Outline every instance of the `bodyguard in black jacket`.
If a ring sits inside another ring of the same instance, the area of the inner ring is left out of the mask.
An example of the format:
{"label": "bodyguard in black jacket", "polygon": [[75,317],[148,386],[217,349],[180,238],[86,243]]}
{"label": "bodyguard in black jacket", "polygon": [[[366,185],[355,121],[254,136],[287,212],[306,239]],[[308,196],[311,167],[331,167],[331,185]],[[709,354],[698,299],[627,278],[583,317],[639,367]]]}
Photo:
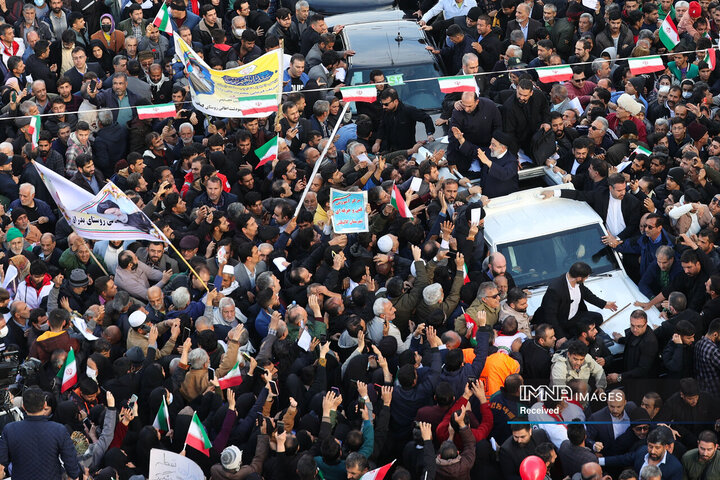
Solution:
{"label": "bodyguard in black jacket", "polygon": [[418,108],[402,103],[399,99],[397,92],[394,88],[386,88],[380,95],[380,99],[383,109],[383,115],[377,133],[377,139],[372,149],[373,153],[384,151],[409,150],[416,144],[415,132],[417,122],[422,122],[425,126],[430,141],[435,130],[435,126],[430,116]]}

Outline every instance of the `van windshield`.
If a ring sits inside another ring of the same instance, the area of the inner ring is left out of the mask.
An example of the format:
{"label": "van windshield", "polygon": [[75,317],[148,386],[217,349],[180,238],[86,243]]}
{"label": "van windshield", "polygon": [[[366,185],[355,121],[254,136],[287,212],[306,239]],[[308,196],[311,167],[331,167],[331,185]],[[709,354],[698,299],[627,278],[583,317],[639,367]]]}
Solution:
{"label": "van windshield", "polygon": [[544,285],[568,271],[570,266],[576,262],[584,262],[591,266],[594,275],[610,272],[619,268],[611,248],[604,245],[600,239],[604,234],[599,225],[595,224],[568,231],[557,232],[552,234],[499,245],[497,250],[506,257],[508,271],[510,271],[517,286],[522,288]]}

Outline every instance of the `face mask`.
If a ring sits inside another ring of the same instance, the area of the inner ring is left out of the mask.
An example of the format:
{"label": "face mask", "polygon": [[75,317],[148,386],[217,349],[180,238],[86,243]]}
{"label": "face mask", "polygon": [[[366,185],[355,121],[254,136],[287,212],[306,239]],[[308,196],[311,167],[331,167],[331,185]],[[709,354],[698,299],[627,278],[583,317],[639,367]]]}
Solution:
{"label": "face mask", "polygon": [[693,92],[683,92],[682,95],[683,98],[687,98],[686,99],[691,97],[692,93]]}
{"label": "face mask", "polygon": [[95,380],[97,376],[97,371],[93,369],[90,367],[86,367],[86,375],[87,377],[92,379]]}
{"label": "face mask", "polygon": [[48,324],[47,322],[39,327],[40,331],[48,331],[49,329],[49,322]]}
{"label": "face mask", "polygon": [[5,326],[0,329],[0,337],[4,338],[5,337],[6,337],[9,332],[9,328],[6,326]]}
{"label": "face mask", "polygon": [[34,4],[38,7],[42,7],[44,4],[44,0],[34,0]]}
{"label": "face mask", "polygon": [[240,38],[245,30],[246,29],[243,29],[237,28],[233,30],[236,37]]}
{"label": "face mask", "polygon": [[171,393],[169,393],[169,398],[167,399],[167,403],[168,405],[172,404],[173,400],[173,394]]}
{"label": "face mask", "polygon": [[111,27],[111,25],[110,25],[105,24],[101,25],[102,30],[106,33],[108,33],[110,31]]}

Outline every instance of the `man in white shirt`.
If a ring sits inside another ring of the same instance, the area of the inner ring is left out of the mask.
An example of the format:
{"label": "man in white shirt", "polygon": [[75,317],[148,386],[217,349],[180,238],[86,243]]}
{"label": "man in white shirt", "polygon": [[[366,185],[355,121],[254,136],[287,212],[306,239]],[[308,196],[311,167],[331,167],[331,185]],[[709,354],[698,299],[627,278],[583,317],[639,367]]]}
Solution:
{"label": "man in white shirt", "polygon": [[[460,16],[465,16],[471,8],[477,6],[476,0],[438,0],[438,3],[424,14],[419,22],[421,26],[424,26],[428,21],[442,12],[445,19],[451,19]],[[414,15],[421,16],[421,11],[418,10]]]}

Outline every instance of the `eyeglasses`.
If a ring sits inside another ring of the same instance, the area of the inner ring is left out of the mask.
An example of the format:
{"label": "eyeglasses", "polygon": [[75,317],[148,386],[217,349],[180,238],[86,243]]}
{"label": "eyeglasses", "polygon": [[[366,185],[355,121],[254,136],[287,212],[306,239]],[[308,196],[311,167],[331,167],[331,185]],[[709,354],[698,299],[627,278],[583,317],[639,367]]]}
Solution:
{"label": "eyeglasses", "polygon": [[711,203],[718,204],[716,203],[720,203],[720,199],[716,198],[718,197],[713,197],[713,200],[712,198]]}
{"label": "eyeglasses", "polygon": [[572,78],[573,82],[579,82],[577,83],[583,82],[587,79],[583,78],[579,78],[581,79],[573,79]]}
{"label": "eyeglasses", "polygon": [[599,128],[593,125],[591,125],[590,128],[590,130],[599,130]]}
{"label": "eyeglasses", "polygon": [[649,431],[649,426],[647,425],[637,425],[632,427],[634,429],[632,430],[641,431]]}
{"label": "eyeglasses", "polygon": [[389,105],[393,102],[391,101],[387,102],[381,102],[381,105],[384,107],[390,106]]}
{"label": "eyeglasses", "polygon": [[485,298],[499,298],[501,297],[500,293],[498,293],[494,295],[489,295]]}

